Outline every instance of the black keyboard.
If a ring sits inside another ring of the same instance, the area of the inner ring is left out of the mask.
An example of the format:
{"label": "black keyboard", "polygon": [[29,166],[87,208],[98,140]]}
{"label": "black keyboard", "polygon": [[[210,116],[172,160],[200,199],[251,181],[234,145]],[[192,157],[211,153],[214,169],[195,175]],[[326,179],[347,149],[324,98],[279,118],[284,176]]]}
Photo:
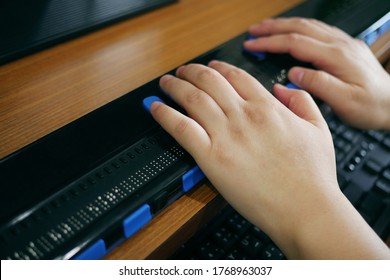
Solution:
{"label": "black keyboard", "polygon": [[195,259],[212,260],[221,259],[236,260],[259,259],[274,259],[281,260],[286,258],[281,251],[263,231],[249,222],[239,214],[232,208],[232,207],[227,206],[208,224],[177,251],[170,259]]}

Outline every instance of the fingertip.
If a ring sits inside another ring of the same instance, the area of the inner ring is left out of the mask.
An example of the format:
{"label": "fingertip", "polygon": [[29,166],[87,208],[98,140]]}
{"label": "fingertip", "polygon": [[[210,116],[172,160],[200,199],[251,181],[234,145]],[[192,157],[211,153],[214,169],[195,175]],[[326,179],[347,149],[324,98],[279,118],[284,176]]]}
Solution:
{"label": "fingertip", "polygon": [[176,69],[176,75],[177,77],[181,77],[182,74],[185,68],[187,68],[187,65],[183,65],[179,67]]}
{"label": "fingertip", "polygon": [[249,27],[248,30],[250,34],[257,33],[257,31],[261,28],[262,24],[260,23],[256,23],[258,24],[254,24]]}
{"label": "fingertip", "polygon": [[260,22],[255,24],[251,25],[248,30],[250,34],[254,35],[265,34],[266,30],[264,30],[264,27],[268,24],[269,24],[274,20],[271,18],[267,18]]}
{"label": "fingertip", "polygon": [[278,91],[288,88],[283,85],[278,83],[277,83],[273,86],[274,91]]}
{"label": "fingertip", "polygon": [[311,121],[309,120],[319,119],[321,115],[313,99],[309,93],[304,90],[299,89],[289,88],[283,85],[279,84],[274,84],[274,94],[277,99],[294,113],[298,116],[306,120]]}
{"label": "fingertip", "polygon": [[161,106],[163,103],[159,101],[155,101],[151,103],[150,106],[150,110],[151,114],[156,114],[157,110],[160,110],[158,109],[162,107]]}
{"label": "fingertip", "polygon": [[274,84],[273,88],[273,92],[276,96],[280,94],[281,93],[283,93],[283,89],[286,88],[281,84],[275,83],[277,84]]}
{"label": "fingertip", "polygon": [[257,44],[255,40],[251,39],[250,40],[244,41],[243,44],[244,48],[249,49],[250,49],[254,48]]}
{"label": "fingertip", "polygon": [[150,113],[151,115],[154,119],[157,122],[161,125],[163,125],[164,119],[166,118],[168,109],[167,111],[168,106],[161,102],[157,101],[154,101],[150,106]]}
{"label": "fingertip", "polygon": [[290,96],[289,91],[290,89],[283,85],[278,83],[273,86],[273,92],[276,98],[283,104],[287,106]]}
{"label": "fingertip", "polygon": [[151,106],[154,102],[158,101],[159,102],[164,102],[157,96],[151,96],[144,98],[142,103],[144,108],[149,112],[151,112]]}
{"label": "fingertip", "polygon": [[298,86],[302,85],[302,83],[304,76],[305,72],[303,68],[297,67],[292,67],[288,73],[288,77],[291,82]]}
{"label": "fingertip", "polygon": [[209,67],[213,67],[220,64],[222,62],[218,60],[211,60],[208,64]]}
{"label": "fingertip", "polygon": [[160,79],[159,82],[160,86],[162,86],[172,79],[173,78],[175,77],[169,74],[165,74],[167,75],[163,75]]}

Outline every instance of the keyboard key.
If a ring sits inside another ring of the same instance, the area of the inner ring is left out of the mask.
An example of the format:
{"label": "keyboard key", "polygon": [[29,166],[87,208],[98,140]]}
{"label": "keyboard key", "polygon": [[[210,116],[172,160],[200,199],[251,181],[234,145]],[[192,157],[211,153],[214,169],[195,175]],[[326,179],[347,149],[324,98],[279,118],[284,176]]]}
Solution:
{"label": "keyboard key", "polygon": [[335,120],[332,120],[328,122],[328,126],[330,130],[332,133],[336,132],[337,128],[338,128],[339,122]]}
{"label": "keyboard key", "polygon": [[382,143],[387,149],[390,149],[390,137],[386,137]]}
{"label": "keyboard key", "polygon": [[342,150],[336,149],[335,153],[336,155],[336,163],[339,164],[345,159],[346,155]]}
{"label": "keyboard key", "polygon": [[383,179],[381,178],[377,180],[375,184],[376,189],[380,191],[378,192],[382,192],[387,195],[390,195],[390,181],[386,180],[388,179]]}
{"label": "keyboard key", "polygon": [[349,129],[345,131],[344,131],[342,135],[344,139],[350,143],[356,142],[355,141],[358,135],[357,134],[354,130],[350,129]]}
{"label": "keyboard key", "polygon": [[373,227],[374,231],[383,239],[387,238],[390,233],[390,202],[387,202],[386,206],[385,207],[375,223]]}
{"label": "keyboard key", "polygon": [[366,220],[370,225],[374,222],[380,211],[382,207],[382,197],[378,194],[373,192],[369,192],[365,198],[363,200],[359,207],[359,212],[363,213]]}
{"label": "keyboard key", "polygon": [[346,164],[344,168],[344,170],[348,172],[352,172],[356,170],[357,164],[352,162],[350,162]]}
{"label": "keyboard key", "polygon": [[239,237],[235,234],[227,229],[226,227],[222,227],[216,231],[213,235],[213,239],[215,240],[217,244],[221,246],[222,249],[227,250],[231,248],[233,244],[237,241]]}
{"label": "keyboard key", "polygon": [[385,135],[384,134],[382,131],[378,131],[372,130],[370,132],[369,130],[367,134],[374,139],[379,142],[381,142],[384,138]]}
{"label": "keyboard key", "polygon": [[375,144],[371,142],[364,141],[361,143],[361,147],[365,150],[373,150],[375,148]]}
{"label": "keyboard key", "polygon": [[203,259],[208,260],[212,260],[221,259],[221,258],[223,255],[224,251],[220,248],[216,246],[209,241],[207,241],[199,247],[198,252],[202,260]]}
{"label": "keyboard key", "polygon": [[351,160],[352,163],[358,165],[362,160],[362,158],[358,156],[354,156]]}
{"label": "keyboard key", "polygon": [[383,178],[385,178],[385,179],[390,181],[390,168],[386,169],[383,173]]}
{"label": "keyboard key", "polygon": [[263,246],[263,244],[260,240],[255,237],[251,235],[248,235],[240,241],[239,245],[241,249],[251,257],[255,259],[258,255]]}
{"label": "keyboard key", "polygon": [[246,254],[245,254],[241,251],[237,249],[234,249],[232,250],[226,254],[226,259],[231,260],[248,260],[248,258]]}
{"label": "keyboard key", "polygon": [[340,188],[342,190],[346,187],[349,182],[349,178],[346,176],[342,174],[338,174],[337,177]]}
{"label": "keyboard key", "polygon": [[252,231],[254,235],[255,236],[261,240],[264,244],[268,244],[268,243],[272,242],[268,235],[263,232],[262,230],[255,226],[252,229]]}
{"label": "keyboard key", "polygon": [[365,165],[366,170],[370,172],[371,173],[375,174],[379,174],[381,172],[382,168],[382,166],[377,162],[373,160],[368,160]]}
{"label": "keyboard key", "polygon": [[336,131],[334,132],[339,135],[343,133],[347,128],[344,124],[340,123],[338,126]]}
{"label": "keyboard key", "polygon": [[263,252],[262,255],[263,259],[274,260],[281,260],[285,259],[284,255],[283,254],[276,246],[271,244],[272,245],[267,246]]}
{"label": "keyboard key", "polygon": [[367,150],[363,149],[361,149],[357,152],[357,156],[358,155],[363,158],[367,155]]}
{"label": "keyboard key", "polygon": [[352,182],[346,187],[346,188],[343,192],[344,194],[355,207],[359,201],[362,197],[364,193],[364,192],[359,186]]}
{"label": "keyboard key", "polygon": [[230,218],[229,218],[227,223],[232,230],[239,235],[243,235],[251,225],[248,221],[238,214],[236,213]]}
{"label": "keyboard key", "polygon": [[341,150],[344,150],[344,148],[347,144],[347,143],[344,139],[338,138],[334,140],[334,143],[335,147],[336,147]]}

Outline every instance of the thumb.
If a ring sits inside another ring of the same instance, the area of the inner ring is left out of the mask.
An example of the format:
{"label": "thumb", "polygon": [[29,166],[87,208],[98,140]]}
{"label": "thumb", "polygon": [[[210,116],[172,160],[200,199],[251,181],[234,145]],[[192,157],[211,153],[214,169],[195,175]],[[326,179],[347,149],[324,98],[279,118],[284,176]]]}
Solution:
{"label": "thumb", "polygon": [[313,123],[324,122],[322,115],[318,107],[311,96],[307,92],[302,90],[290,89],[286,87],[276,83],[273,90],[276,98],[288,108],[295,114],[299,117],[305,120]]}
{"label": "thumb", "polygon": [[329,105],[333,108],[340,106],[345,101],[346,95],[343,93],[347,92],[347,86],[344,82],[332,75],[324,71],[304,68],[300,67],[294,67],[289,70],[288,76],[289,80],[296,85],[305,90],[314,96],[317,97]]}

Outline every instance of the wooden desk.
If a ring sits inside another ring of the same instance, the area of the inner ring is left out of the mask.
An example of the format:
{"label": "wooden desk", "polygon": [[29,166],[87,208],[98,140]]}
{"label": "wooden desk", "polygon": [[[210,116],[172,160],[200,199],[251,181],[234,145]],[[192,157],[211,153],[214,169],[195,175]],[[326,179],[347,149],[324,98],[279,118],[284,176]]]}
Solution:
{"label": "wooden desk", "polygon": [[[181,0],[177,3],[128,20],[5,65],[0,67],[0,158],[5,156],[99,107],[125,94],[135,88],[155,78],[247,30],[248,26],[265,18],[276,15],[297,4],[301,0],[226,0]],[[134,236],[108,255],[106,259],[129,259],[164,258],[203,222],[221,207],[224,203],[210,185],[206,184],[193,192],[184,196],[163,211],[150,223]]]}

